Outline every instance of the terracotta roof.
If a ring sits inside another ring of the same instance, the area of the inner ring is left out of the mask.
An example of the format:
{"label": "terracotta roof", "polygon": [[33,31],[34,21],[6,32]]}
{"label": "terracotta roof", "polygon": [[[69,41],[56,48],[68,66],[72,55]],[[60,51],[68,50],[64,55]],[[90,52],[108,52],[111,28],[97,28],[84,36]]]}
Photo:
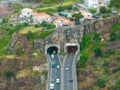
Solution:
{"label": "terracotta roof", "polygon": [[74,25],[74,22],[70,21],[66,22],[61,23],[64,25]]}
{"label": "terracotta roof", "polygon": [[51,16],[45,13],[33,13],[33,16],[40,17],[49,17]]}
{"label": "terracotta roof", "polygon": [[69,21],[69,20],[63,17],[59,17],[54,20],[56,22],[63,20],[65,20]]}

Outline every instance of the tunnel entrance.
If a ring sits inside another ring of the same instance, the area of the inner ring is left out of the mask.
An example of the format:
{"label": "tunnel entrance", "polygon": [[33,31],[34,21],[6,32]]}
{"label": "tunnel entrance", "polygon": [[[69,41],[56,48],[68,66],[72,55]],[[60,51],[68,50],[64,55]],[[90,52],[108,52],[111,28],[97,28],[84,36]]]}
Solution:
{"label": "tunnel entrance", "polygon": [[56,46],[52,46],[47,49],[47,54],[57,54],[58,52],[58,48]]}
{"label": "tunnel entrance", "polygon": [[67,48],[67,53],[76,53],[74,52],[78,51],[78,46],[67,46],[66,50]]}

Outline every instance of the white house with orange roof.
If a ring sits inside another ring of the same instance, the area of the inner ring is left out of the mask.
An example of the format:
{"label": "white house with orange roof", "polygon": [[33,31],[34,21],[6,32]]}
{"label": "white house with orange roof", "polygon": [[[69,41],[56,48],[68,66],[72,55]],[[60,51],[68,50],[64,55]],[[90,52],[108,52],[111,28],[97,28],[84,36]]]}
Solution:
{"label": "white house with orange roof", "polygon": [[93,19],[92,14],[89,12],[85,10],[80,10],[81,13],[84,17],[84,19],[90,19],[88,20]]}
{"label": "white house with orange roof", "polygon": [[28,18],[32,16],[33,10],[29,8],[25,8],[21,10],[21,13],[20,18]]}
{"label": "white house with orange roof", "polygon": [[56,26],[57,27],[67,26],[74,25],[74,22],[70,21],[70,20],[63,17],[59,17],[55,19],[54,22],[54,23]]}
{"label": "white house with orange roof", "polygon": [[52,20],[52,16],[49,15],[45,13],[33,13],[32,17],[33,21],[35,24],[40,23],[44,22],[42,21],[51,22]]}

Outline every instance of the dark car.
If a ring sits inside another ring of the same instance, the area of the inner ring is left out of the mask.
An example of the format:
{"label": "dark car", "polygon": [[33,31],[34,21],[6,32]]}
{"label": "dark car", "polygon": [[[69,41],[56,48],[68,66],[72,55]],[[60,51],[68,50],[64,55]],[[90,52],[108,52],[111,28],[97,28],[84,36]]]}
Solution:
{"label": "dark car", "polygon": [[51,64],[52,67],[56,67],[56,64],[54,63]]}
{"label": "dark car", "polygon": [[68,80],[71,82],[73,82],[73,79],[71,78]]}

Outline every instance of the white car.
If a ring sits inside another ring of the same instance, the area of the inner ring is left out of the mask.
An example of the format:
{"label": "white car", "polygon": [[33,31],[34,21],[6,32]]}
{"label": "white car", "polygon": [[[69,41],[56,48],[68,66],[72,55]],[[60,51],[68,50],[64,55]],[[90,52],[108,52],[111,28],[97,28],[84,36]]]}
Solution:
{"label": "white car", "polygon": [[54,54],[51,54],[51,58],[54,58]]}
{"label": "white car", "polygon": [[59,65],[56,66],[59,70],[60,66]]}
{"label": "white car", "polygon": [[66,67],[65,70],[68,71],[70,69]]}
{"label": "white car", "polygon": [[54,84],[52,82],[50,85],[50,89],[53,90],[54,88]]}
{"label": "white car", "polygon": [[60,79],[58,77],[56,80],[57,85],[58,84],[60,83]]}

